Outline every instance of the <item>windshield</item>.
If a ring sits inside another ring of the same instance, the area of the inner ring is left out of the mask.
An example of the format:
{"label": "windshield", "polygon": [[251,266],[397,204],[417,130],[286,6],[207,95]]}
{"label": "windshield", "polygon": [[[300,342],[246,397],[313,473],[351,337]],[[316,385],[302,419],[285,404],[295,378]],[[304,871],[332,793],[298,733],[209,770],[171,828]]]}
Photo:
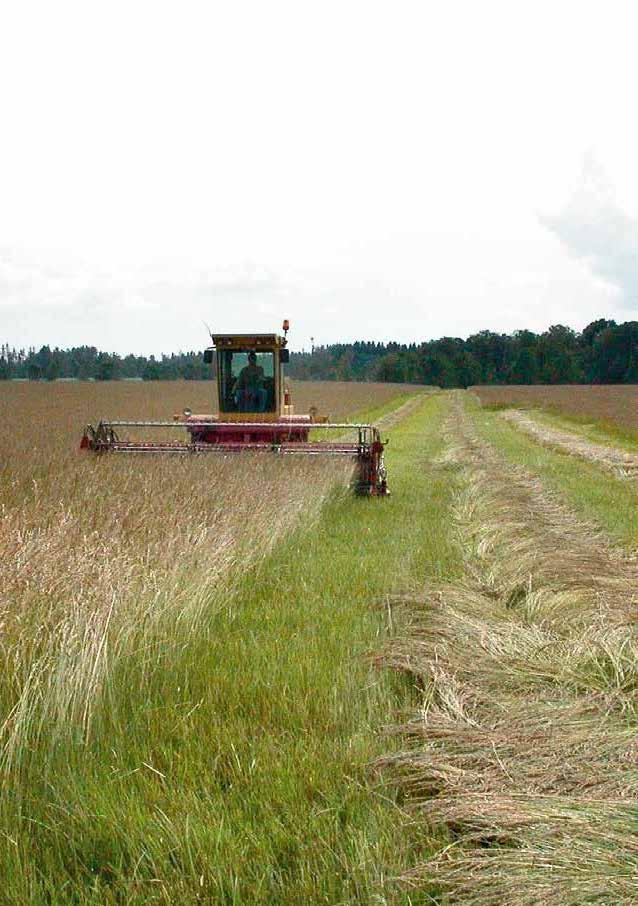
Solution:
{"label": "windshield", "polygon": [[274,352],[257,352],[249,349],[243,350],[227,350],[219,352],[221,412],[243,412],[248,413],[271,412],[276,410],[274,371]]}

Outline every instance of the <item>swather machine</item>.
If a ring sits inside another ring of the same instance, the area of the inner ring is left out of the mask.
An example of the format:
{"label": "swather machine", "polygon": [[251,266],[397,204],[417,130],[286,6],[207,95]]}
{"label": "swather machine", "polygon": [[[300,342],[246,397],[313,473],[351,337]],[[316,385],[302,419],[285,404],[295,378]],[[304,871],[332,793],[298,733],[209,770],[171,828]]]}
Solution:
{"label": "swather machine", "polygon": [[[284,335],[268,334],[228,334],[211,336],[214,346],[204,351],[204,362],[216,366],[219,416],[194,414],[188,409],[171,421],[100,421],[96,427],[86,425],[80,448],[100,453],[151,454],[155,453],[232,454],[247,452],[271,452],[281,455],[339,456],[352,458],[356,465],[354,486],[357,494],[379,496],[388,494],[383,452],[386,442],[382,442],[378,428],[370,424],[330,423],[312,408],[309,414],[295,415],[290,390],[284,375],[284,365],[288,362],[287,335],[290,323],[286,320],[283,324]],[[189,438],[185,441],[171,439],[152,442],[129,439],[131,429],[186,430]],[[332,441],[327,439],[329,434],[336,435]],[[319,436],[311,439],[311,433]]]}

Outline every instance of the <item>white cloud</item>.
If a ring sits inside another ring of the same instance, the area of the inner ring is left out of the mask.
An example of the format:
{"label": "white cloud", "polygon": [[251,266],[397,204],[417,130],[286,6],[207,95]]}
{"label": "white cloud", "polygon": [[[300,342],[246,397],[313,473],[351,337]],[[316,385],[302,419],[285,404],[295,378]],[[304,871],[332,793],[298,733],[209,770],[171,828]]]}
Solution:
{"label": "white cloud", "polygon": [[274,273],[249,262],[242,262],[237,267],[188,269],[167,262],[154,266],[127,268],[120,265],[109,274],[85,261],[67,259],[55,266],[47,262],[47,253],[41,252],[33,258],[23,251],[0,249],[0,322],[5,337],[12,344],[23,346],[88,344],[122,352],[156,352],[205,346],[207,339],[204,322],[220,329],[246,329],[246,323],[279,321],[288,289]]}
{"label": "white cloud", "polygon": [[594,275],[598,276],[619,291],[619,302],[622,307],[638,313],[638,218],[633,217],[621,208],[617,201],[604,169],[590,151],[584,159],[580,184],[561,212],[556,215],[542,217],[541,222],[557,236],[571,255],[585,263]]}

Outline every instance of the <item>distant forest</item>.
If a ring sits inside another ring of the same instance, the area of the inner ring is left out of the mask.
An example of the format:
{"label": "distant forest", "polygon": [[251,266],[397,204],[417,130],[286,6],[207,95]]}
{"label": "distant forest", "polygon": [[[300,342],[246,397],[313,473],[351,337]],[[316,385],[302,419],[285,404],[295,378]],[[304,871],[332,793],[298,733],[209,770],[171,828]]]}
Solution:
{"label": "distant forest", "polygon": [[[510,335],[482,331],[464,340],[452,337],[412,344],[361,342],[320,346],[309,352],[292,352],[287,372],[292,378],[307,380],[373,381],[436,385],[448,388],[490,384],[638,383],[638,322],[618,323],[599,318],[579,333],[562,325],[554,325],[541,335],[523,329]],[[121,356],[86,346],[64,350],[43,345],[42,349],[16,350],[5,344],[0,349],[0,379],[57,380],[64,379],[97,380],[139,379],[146,380],[206,380],[214,377],[211,367],[204,364],[201,351],[148,357],[131,355]]]}

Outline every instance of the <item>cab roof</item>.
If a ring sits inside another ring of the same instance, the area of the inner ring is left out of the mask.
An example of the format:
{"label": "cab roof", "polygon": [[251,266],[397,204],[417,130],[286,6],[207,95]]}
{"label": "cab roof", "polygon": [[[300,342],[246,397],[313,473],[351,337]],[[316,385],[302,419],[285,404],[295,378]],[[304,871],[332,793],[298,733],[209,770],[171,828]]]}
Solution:
{"label": "cab roof", "polygon": [[280,336],[276,334],[227,334],[223,335],[213,335],[212,340],[216,348],[273,348],[282,347],[287,344],[286,338]]}

